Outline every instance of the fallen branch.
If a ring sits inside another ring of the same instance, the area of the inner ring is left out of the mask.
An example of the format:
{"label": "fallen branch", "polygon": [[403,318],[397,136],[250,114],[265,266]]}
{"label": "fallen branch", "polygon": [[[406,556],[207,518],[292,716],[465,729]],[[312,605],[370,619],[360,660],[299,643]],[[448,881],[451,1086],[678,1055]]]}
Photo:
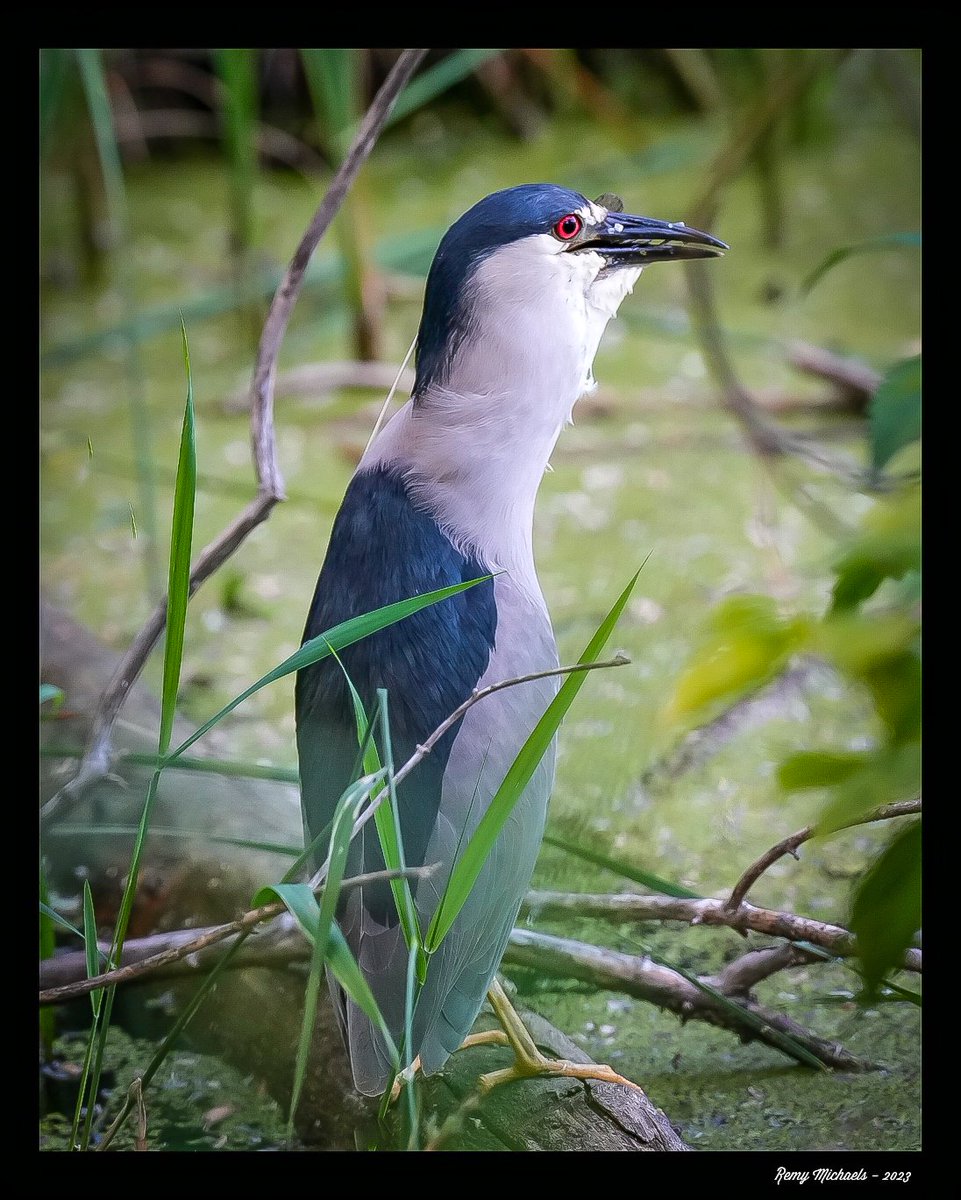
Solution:
{"label": "fallen branch", "polygon": [[617,990],[678,1014],[683,1020],[698,1019],[735,1033],[744,1041],[758,1040],[798,1060],[800,1055],[783,1040],[786,1034],[826,1067],[849,1071],[871,1069],[871,1065],[855,1057],[838,1044],[820,1039],[783,1014],[764,1008],[746,993],[746,988],[777,970],[812,959],[810,954],[794,946],[777,947],[770,951],[755,951],[727,967],[728,976],[705,977],[699,982],[725,994],[725,1004],[675,970],[640,957],[524,929],[513,930],[503,962],[531,968],[543,974],[581,980],[601,989]]}
{"label": "fallen branch", "polygon": [[[275,294],[263,328],[251,390],[251,435],[258,494],[230,525],[201,552],[192,569],[189,587],[190,595],[233,554],[251,532],[268,517],[274,505],[284,497],[284,485],[277,458],[273,422],[273,394],[277,360],[281,344],[311,256],[335,216],[364,161],[369,156],[399,94],[427,51],[422,49],[407,49],[401,54],[369,108],[349,150],[304,235]],[[93,723],[90,748],[76,776],[40,809],[43,822],[67,811],[91,780],[103,777],[109,770],[111,730],[130,687],[139,674],[166,624],[166,597],[163,598],[128,648],[100,701]]]}
{"label": "fallen branch", "polygon": [[[278,924],[270,938],[260,937],[246,943],[235,959],[236,965],[280,965],[307,956],[307,947],[282,902],[276,901],[249,911],[233,922],[203,929],[186,929],[156,934],[124,943],[120,965],[95,977],[86,977],[86,951],[63,953],[41,962],[40,1006],[63,1003],[103,986],[129,984],[148,975],[151,981],[181,974],[195,974],[206,962],[201,952],[251,932],[258,925],[278,918]],[[369,873],[344,880],[341,887],[346,890],[378,880],[405,878],[426,878],[437,869],[438,863],[431,866]],[[111,948],[111,942],[97,943],[105,958]],[[210,958],[208,970],[218,961],[215,956]]]}
{"label": "fallen branch", "polygon": [[[818,834],[819,826],[811,825],[800,830],[779,842],[748,867],[736,884],[724,907],[729,911],[735,910],[743,901],[746,894],[761,875],[775,862],[786,854],[790,854],[797,858],[797,850],[800,845]],[[838,827],[842,829],[921,812],[921,798],[917,798],[888,804],[872,810]]]}
{"label": "fallen branch", "polygon": [[[743,933],[750,931],[788,939],[793,942],[806,941],[822,947],[838,957],[850,957],[857,954],[856,937],[843,927],[780,911],[756,907],[743,902],[732,911],[725,900],[710,899],[691,899],[657,895],[621,894],[605,895],[539,891],[531,891],[526,898],[521,910],[534,916],[555,916],[575,912],[582,916],[598,917],[615,921],[677,921],[692,925],[724,926]],[[921,950],[909,949],[905,955],[903,969],[921,972]]]}
{"label": "fallen branch", "polygon": [[[583,980],[598,987],[621,991],[678,1014],[684,1020],[699,1019],[736,1033],[743,1041],[758,1039],[791,1056],[792,1051],[780,1035],[788,1035],[827,1066],[843,1070],[866,1069],[866,1065],[835,1044],[819,1039],[785,1015],[765,1009],[749,994],[751,988],[777,971],[817,960],[814,955],[792,944],[749,951],[722,969],[716,976],[705,976],[699,982],[723,994],[737,1009],[722,1003],[675,970],[638,957],[522,929],[514,929],[503,963],[531,967],[546,974]],[[109,982],[129,984],[149,977],[149,981],[203,974],[213,969],[227,948],[226,939],[250,932],[254,913],[244,924],[200,930],[185,930],[132,940],[124,947],[124,967],[96,979],[86,979],[85,951],[72,951],[41,962],[41,1005],[67,1001]],[[232,967],[284,967],[309,960],[311,949],[291,917],[285,913],[241,947],[232,960]],[[262,921],[278,914],[259,911]],[[275,911],[278,905],[264,906]]]}

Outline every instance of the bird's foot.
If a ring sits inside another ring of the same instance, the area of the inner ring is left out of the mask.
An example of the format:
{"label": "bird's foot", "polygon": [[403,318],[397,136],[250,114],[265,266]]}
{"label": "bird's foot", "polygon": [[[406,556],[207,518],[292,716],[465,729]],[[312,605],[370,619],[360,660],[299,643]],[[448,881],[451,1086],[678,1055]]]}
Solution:
{"label": "bird's foot", "polygon": [[643,1093],[639,1086],[617,1073],[608,1065],[593,1063],[578,1063],[568,1060],[552,1059],[538,1053],[536,1058],[518,1056],[512,1067],[485,1074],[479,1078],[479,1089],[486,1094],[498,1086],[518,1080],[553,1075],[587,1080],[591,1079],[599,1081],[624,1085]]}
{"label": "bird's foot", "polygon": [[[457,1052],[476,1046],[493,1044],[504,1045],[509,1044],[507,1035],[501,1029],[494,1029],[471,1034],[467,1036],[458,1048]],[[419,1055],[415,1060],[397,1075],[391,1088],[389,1104],[395,1103],[399,1097],[403,1087],[407,1085],[421,1068],[421,1063]]]}
{"label": "bird's foot", "polygon": [[643,1093],[640,1087],[617,1073],[608,1065],[549,1058],[539,1050],[529,1032],[498,981],[494,979],[488,993],[488,999],[503,1030],[505,1039],[514,1051],[515,1062],[512,1067],[482,1075],[479,1081],[480,1091],[485,1093],[502,1084],[526,1078],[555,1075],[583,1079],[591,1079],[628,1086]]}

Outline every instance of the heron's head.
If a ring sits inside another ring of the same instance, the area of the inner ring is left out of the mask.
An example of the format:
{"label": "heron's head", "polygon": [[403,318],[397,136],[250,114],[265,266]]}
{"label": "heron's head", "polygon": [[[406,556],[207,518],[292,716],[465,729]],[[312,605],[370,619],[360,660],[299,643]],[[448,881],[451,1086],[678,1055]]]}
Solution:
{"label": "heron's head", "polygon": [[498,358],[525,358],[535,370],[538,347],[585,359],[588,373],[603,328],[648,263],[718,256],[728,248],[717,238],[684,225],[625,213],[620,198],[607,193],[593,202],[577,192],[551,184],[525,184],[493,193],[477,203],[454,223],[440,243],[428,276],[423,315],[418,335],[416,396],[432,385],[447,386],[457,356],[467,349],[475,359],[481,350],[490,370]]}

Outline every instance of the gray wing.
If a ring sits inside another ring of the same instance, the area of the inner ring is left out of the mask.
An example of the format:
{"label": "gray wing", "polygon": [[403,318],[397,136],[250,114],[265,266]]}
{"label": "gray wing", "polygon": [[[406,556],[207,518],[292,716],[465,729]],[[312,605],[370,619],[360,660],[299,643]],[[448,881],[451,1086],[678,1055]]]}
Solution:
{"label": "gray wing", "polygon": [[[413,1043],[426,1075],[438,1071],[469,1033],[502,957],[521,902],[527,890],[541,841],[554,774],[555,751],[552,743],[512,813],[456,922],[432,959],[414,1011]],[[420,862],[441,864],[438,872],[415,887],[414,897],[422,929],[428,929],[459,849],[475,829],[515,757],[556,693],[557,677],[529,682],[494,694],[469,709],[454,740],[441,784],[441,799],[434,829]],[[341,923],[398,1044],[404,1027],[403,995],[408,953],[400,927],[377,920],[358,889],[349,895]],[[498,625],[494,653],[478,686],[557,666],[557,651],[547,612],[502,575],[495,580]],[[390,1078],[390,1062],[381,1038],[364,1012],[345,996],[342,1011],[355,1085],[365,1095],[380,1095]]]}
{"label": "gray wing", "polygon": [[[438,1071],[471,1029],[501,959],[532,874],[542,838],[548,803],[554,780],[555,747],[552,743],[508,820],[468,900],[438,951],[434,955],[415,1010],[414,1037],[426,1075]],[[475,829],[512,762],[557,691],[558,679],[554,677],[510,687],[479,702],[467,713],[453,745],[444,776],[438,821],[424,860],[443,864],[441,872],[420,883],[415,898],[421,921],[426,926],[437,907],[458,848]],[[478,687],[558,665],[555,640],[546,610],[502,575],[495,580],[498,626],[494,654]]]}

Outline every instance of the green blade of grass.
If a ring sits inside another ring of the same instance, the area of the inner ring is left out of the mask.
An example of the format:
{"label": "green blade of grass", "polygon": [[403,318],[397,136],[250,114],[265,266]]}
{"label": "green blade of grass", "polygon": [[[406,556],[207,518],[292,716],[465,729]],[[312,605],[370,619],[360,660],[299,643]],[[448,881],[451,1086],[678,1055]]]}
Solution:
{"label": "green blade of grass", "polygon": [[83,940],[84,936],[83,932],[74,925],[50,906],[48,902],[41,900],[39,907],[41,914],[50,920],[50,921]]}
{"label": "green blade of grass", "polygon": [[902,247],[913,248],[921,248],[921,233],[917,231],[906,231],[883,235],[858,243],[837,249],[829,254],[802,282],[801,292],[806,295],[834,267],[852,256]]}
{"label": "green blade of grass", "polygon": [[[87,977],[92,978],[99,973],[100,954],[98,945],[96,920],[89,880],[85,879],[83,893],[84,939]],[[90,997],[94,1018],[99,1016],[104,989],[100,988],[90,992]]]}
{"label": "green blade of grass", "polygon": [[293,1139],[295,1115],[300,1099],[306,1074],[307,1062],[315,1020],[322,970],[327,957],[330,930],[333,924],[347,862],[353,827],[363,805],[371,794],[372,776],[366,776],[348,790],[338,803],[332,822],[328,860],[328,870],[315,927],[314,943],[305,995],[303,1019],[296,1057],[294,1077],[287,1124],[288,1143]]}
{"label": "green blade of grass", "polygon": [[[428,953],[435,953],[465,903],[492,849],[498,835],[535,771],[586,677],[587,672],[574,672],[567,677],[512,764],[455,866],[430,924],[425,947]],[[579,660],[579,664],[594,663],[602,652],[628,600],[640,573],[639,568],[598,628]]]}
{"label": "green blade of grass", "polygon": [[[171,769],[178,771],[187,771],[294,784],[299,784],[299,773],[296,768],[273,766],[254,762],[232,761],[216,758],[179,756]],[[82,747],[53,745],[41,747],[41,756],[51,758],[83,758],[86,752]],[[166,761],[162,756],[133,751],[122,751],[122,763],[156,767]],[[55,835],[57,830],[48,831]]]}
{"label": "green blade of grass", "polygon": [[[386,703],[386,690],[378,689],[379,718],[385,749],[390,758],[387,776],[390,795],[387,801],[380,804],[374,814],[374,821],[386,867],[392,870],[402,870],[406,867],[397,812],[396,794],[393,784],[393,768]],[[353,705],[358,742],[363,756],[363,768],[366,773],[381,771],[381,761],[373,735],[373,730],[362,700],[336,651],[331,650],[344,676]],[[408,879],[391,880],[391,888],[407,947],[420,946],[422,939]]]}
{"label": "green blade of grass", "polygon": [[673,883],[630,863],[589,849],[551,834],[544,834],[543,843],[553,846],[581,859],[602,867],[618,875],[647,887],[654,891],[679,898],[702,899],[699,894],[678,884]]}
{"label": "green blade of grass", "polygon": [[397,602],[341,623],[307,642],[297,651],[235,698],[206,722],[167,757],[166,762],[170,765],[187,749],[245,700],[265,686],[329,656],[332,650],[340,650],[420,610],[485,581],[492,576],[485,576]]}
{"label": "green blade of grass", "polygon": [[192,379],[186,329],[182,323],[182,344],[187,383],[187,394],[181,436],[174,500],[169,563],[166,632],[164,653],[161,722],[159,740],[159,753],[164,756],[169,748],[175,714],[183,651],[187,608],[190,595],[190,567],[197,475],[195,417]]}
{"label": "green blade of grass", "polygon": [[457,51],[411,80],[400,95],[385,126],[389,127],[431,101],[454,85],[471,74],[481,65],[502,53],[502,49],[484,49],[470,48]]}
{"label": "green blade of grass", "polygon": [[[187,604],[189,597],[190,556],[196,476],[196,456],[193,409],[193,396],[186,331],[182,324],[182,341],[187,380],[187,396],[183,423],[172,521],[166,635],[164,658],[159,751],[162,756],[168,750],[174,718],[182,657]],[[120,961],[135,898],[141,861],[162,769],[160,765],[149,781],[135,840],[125,886],[118,911],[110,953],[110,962]],[[87,1089],[87,1113],[80,1143],[82,1150],[88,1147],[105,1048],[116,990],[116,984],[106,990],[101,1011],[96,1013],[90,1036],[96,1043]],[[78,1109],[85,1097],[81,1088]]]}

